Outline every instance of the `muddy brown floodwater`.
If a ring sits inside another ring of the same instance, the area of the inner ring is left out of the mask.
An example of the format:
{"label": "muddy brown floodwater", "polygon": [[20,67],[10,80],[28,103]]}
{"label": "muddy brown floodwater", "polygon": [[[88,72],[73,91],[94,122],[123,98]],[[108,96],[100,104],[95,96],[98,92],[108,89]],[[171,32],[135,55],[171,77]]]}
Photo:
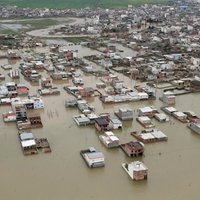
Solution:
{"label": "muddy brown floodwater", "polygon": [[[45,109],[36,111],[40,113],[44,127],[40,129],[32,129],[33,134],[37,137],[47,137],[50,143],[52,149],[52,153],[46,154],[41,153],[37,155],[29,156],[24,156],[22,152],[18,136],[18,131],[15,123],[4,124],[1,116],[0,123],[0,170],[1,174],[0,179],[0,194],[2,200],[73,200],[106,200],[111,199],[116,200],[120,200],[124,199],[129,200],[137,199],[144,200],[194,200],[199,198],[200,164],[200,136],[189,130],[186,125],[172,118],[170,123],[161,123],[154,121],[157,127],[165,133],[168,137],[168,141],[150,144],[145,144],[145,155],[140,158],[129,158],[119,149],[106,149],[100,142],[98,138],[99,133],[95,131],[94,126],[78,127],[73,120],[73,116],[79,114],[79,111],[75,109],[66,109],[64,105],[65,100],[71,96],[63,90],[63,86],[67,84],[72,84],[70,80],[63,82],[53,82],[61,90],[61,95],[43,97],[45,104]],[[104,105],[96,96],[88,100],[96,107],[96,113],[109,112],[114,116],[114,111],[121,107],[129,107],[135,110],[142,106],[153,105],[159,109],[163,104],[158,100],[127,103],[113,104]],[[148,181],[133,182],[121,167],[122,162],[130,162],[138,159],[143,161],[149,169]],[[93,146],[104,153],[106,158],[106,164],[104,168],[92,169],[88,168],[81,157],[78,151]],[[191,110],[200,116],[199,98],[200,100],[200,94],[190,94],[176,97],[176,108],[182,111]],[[120,139],[121,144],[135,139],[129,133],[134,130],[141,130],[142,128],[136,121],[136,111],[134,121],[123,123],[122,131],[114,131]],[[83,77],[86,85],[95,87],[95,83],[99,80],[92,76],[88,75]],[[40,85],[32,85],[21,77],[19,82],[26,83],[29,88],[31,94],[35,94]],[[133,87],[136,82],[120,75],[119,76],[124,81],[126,86]],[[11,110],[10,106],[0,106],[0,113]],[[12,81],[7,75],[8,72],[0,68],[0,73],[6,74],[6,81]],[[19,62],[13,62],[12,65],[18,68]],[[158,89],[157,94],[158,98],[163,92]],[[8,63],[8,60],[1,60],[0,64]],[[41,74],[48,76],[45,71]],[[84,49],[85,54],[88,49]]]}

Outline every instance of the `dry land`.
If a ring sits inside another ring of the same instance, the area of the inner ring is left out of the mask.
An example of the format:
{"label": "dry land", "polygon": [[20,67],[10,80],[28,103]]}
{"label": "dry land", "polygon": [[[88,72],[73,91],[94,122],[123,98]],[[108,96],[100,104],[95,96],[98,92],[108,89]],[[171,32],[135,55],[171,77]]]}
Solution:
{"label": "dry land", "polygon": [[122,1],[118,0],[112,1],[114,0],[100,0],[102,1],[94,0],[67,0],[69,1],[61,0],[56,1],[54,0],[42,0],[44,1],[38,0],[29,0],[31,1],[23,0],[8,0],[10,1],[4,0],[0,0],[0,4],[3,5],[16,5],[20,7],[40,8],[44,7],[49,8],[76,8],[93,7],[97,7],[110,8],[125,7],[129,4],[131,4],[135,6],[138,6],[146,3],[150,4],[165,3],[169,2],[169,0],[126,0]]}

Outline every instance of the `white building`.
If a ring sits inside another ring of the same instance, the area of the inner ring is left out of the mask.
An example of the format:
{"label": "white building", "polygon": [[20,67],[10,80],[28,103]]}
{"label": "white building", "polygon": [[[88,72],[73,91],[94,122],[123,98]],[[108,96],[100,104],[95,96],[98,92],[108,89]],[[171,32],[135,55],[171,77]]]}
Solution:
{"label": "white building", "polygon": [[133,162],[129,163],[131,164],[123,163],[122,166],[123,168],[128,174],[131,178],[132,179],[137,181],[138,180],[142,180],[147,179],[148,172],[148,168],[141,162],[139,161],[135,161]]}
{"label": "white building", "polygon": [[104,145],[108,148],[118,147],[119,145],[119,139],[118,137],[114,135],[114,133],[110,131],[106,131],[106,132],[103,133],[105,134],[100,135],[99,138]]}

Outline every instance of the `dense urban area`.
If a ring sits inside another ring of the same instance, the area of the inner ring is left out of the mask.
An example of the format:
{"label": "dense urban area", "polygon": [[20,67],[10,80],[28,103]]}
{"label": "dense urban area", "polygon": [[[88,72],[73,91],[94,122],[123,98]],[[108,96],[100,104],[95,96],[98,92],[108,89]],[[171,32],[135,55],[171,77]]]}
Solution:
{"label": "dense urban area", "polygon": [[[30,199],[63,199],[67,197],[75,199],[121,199],[125,194],[128,199],[138,198],[161,199],[185,199],[198,197],[199,159],[200,110],[198,105],[199,101],[200,82],[200,5],[197,1],[172,1],[168,4],[151,5],[147,4],[137,7],[129,5],[125,8],[110,9],[97,8],[68,9],[34,8],[20,8],[16,6],[0,6],[0,100],[1,122],[0,144],[2,148],[0,159],[2,166],[3,174],[0,191],[6,199],[26,199],[20,195],[25,188],[27,194],[31,194]],[[17,180],[13,180],[15,176],[20,176],[23,187],[18,186]],[[12,167],[16,165],[20,169],[16,172]],[[35,195],[32,189],[40,191]],[[57,186],[51,182],[57,180]],[[124,172],[128,174],[131,179],[127,178]]]}

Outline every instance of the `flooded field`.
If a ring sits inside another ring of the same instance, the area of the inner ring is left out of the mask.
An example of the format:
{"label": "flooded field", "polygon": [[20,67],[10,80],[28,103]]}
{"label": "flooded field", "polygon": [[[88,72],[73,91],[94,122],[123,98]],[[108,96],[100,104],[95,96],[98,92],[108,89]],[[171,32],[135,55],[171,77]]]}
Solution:
{"label": "flooded field", "polygon": [[[0,169],[1,173],[0,188],[0,193],[3,200],[9,200],[13,199],[20,200],[64,200],[68,199],[81,200],[93,200],[112,199],[119,200],[124,199],[131,200],[135,199],[164,200],[170,200],[174,199],[179,200],[198,199],[199,195],[200,161],[199,153],[200,149],[200,136],[192,132],[182,123],[172,118],[166,123],[161,123],[154,121],[158,129],[162,130],[168,137],[168,141],[150,144],[146,144],[144,156],[140,158],[128,158],[121,149],[106,149],[100,142],[98,136],[99,134],[93,126],[82,127],[78,127],[73,120],[73,116],[78,115],[79,111],[76,109],[66,109],[64,105],[65,100],[70,98],[70,95],[63,90],[63,86],[67,85],[72,85],[71,80],[52,83],[61,90],[60,96],[51,96],[43,97],[45,104],[45,109],[36,111],[40,113],[44,127],[40,129],[32,129],[33,134],[37,137],[47,137],[51,145],[52,153],[46,154],[41,153],[37,155],[29,156],[24,156],[22,152],[18,136],[18,131],[15,123],[6,124],[0,119],[0,145],[1,149],[0,154]],[[133,109],[135,114],[133,122],[124,122],[122,130],[114,131],[120,139],[120,143],[124,143],[135,139],[130,135],[130,131],[143,129],[136,120],[136,111],[139,107],[152,105],[159,109],[163,104],[158,98],[162,95],[162,91],[157,89],[157,100],[127,103],[113,104],[104,104],[96,97],[86,99],[94,105],[97,113],[109,112],[113,116],[115,111],[122,107],[129,107]],[[132,181],[122,168],[122,162],[130,162],[138,159],[144,162],[149,169],[148,181],[136,182]],[[106,158],[106,164],[104,168],[94,169],[89,169],[84,162],[80,155],[80,150],[87,148],[91,146],[102,151]],[[181,111],[192,110],[199,116],[200,114],[199,100],[200,94],[189,94],[176,97],[176,108]],[[95,87],[99,79],[91,75],[83,75],[85,85]],[[37,90],[40,86],[36,84],[29,84],[21,75],[20,82],[26,84],[30,89],[30,95],[36,94]],[[85,55],[98,52],[92,52],[88,49],[80,46],[72,46],[71,48],[77,48],[81,57]],[[125,85],[133,88],[136,83],[125,76],[119,75],[120,79],[124,81]],[[0,113],[11,110],[10,106],[0,106]],[[7,75],[8,72],[0,68],[0,72],[6,75],[6,82],[11,80]],[[18,68],[20,61],[13,61],[8,63],[14,66]],[[7,59],[0,60],[0,65],[8,64]],[[42,75],[47,76],[46,71],[41,71]],[[37,49],[38,52],[44,49]],[[130,53],[123,53],[127,56]]]}

